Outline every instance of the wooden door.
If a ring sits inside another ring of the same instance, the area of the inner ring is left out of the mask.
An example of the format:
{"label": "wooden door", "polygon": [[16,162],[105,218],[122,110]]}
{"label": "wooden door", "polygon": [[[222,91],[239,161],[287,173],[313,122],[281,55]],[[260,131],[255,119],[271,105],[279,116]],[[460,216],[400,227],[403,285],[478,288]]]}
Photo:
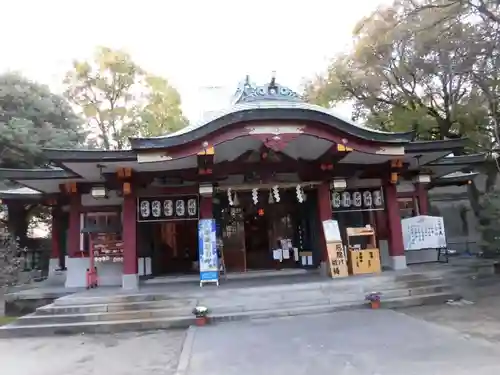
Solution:
{"label": "wooden door", "polygon": [[222,236],[224,257],[226,269],[227,271],[246,272],[245,242],[245,237],[244,222],[242,210],[240,207],[230,207],[224,210],[221,222],[221,230]]}

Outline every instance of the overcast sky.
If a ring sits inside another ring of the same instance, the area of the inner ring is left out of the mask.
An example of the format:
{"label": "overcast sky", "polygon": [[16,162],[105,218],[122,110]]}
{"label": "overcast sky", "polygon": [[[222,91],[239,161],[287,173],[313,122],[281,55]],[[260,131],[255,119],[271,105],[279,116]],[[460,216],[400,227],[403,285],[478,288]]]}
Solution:
{"label": "overcast sky", "polygon": [[49,85],[55,91],[61,91],[60,83],[64,74],[70,67],[73,59],[91,57],[95,46],[103,45],[127,50],[141,66],[154,73],[166,77],[181,92],[185,114],[194,121],[205,111],[223,107],[239,81],[248,73],[258,83],[268,82],[272,71],[276,71],[278,82],[297,90],[305,78],[310,77],[326,68],[329,58],[351,44],[351,33],[356,21],[387,0],[310,0],[306,1],[262,0],[239,1],[221,0],[88,0],[80,1],[58,0],[2,0],[1,8],[0,34],[2,38],[0,53],[0,71],[16,70],[30,78]]}

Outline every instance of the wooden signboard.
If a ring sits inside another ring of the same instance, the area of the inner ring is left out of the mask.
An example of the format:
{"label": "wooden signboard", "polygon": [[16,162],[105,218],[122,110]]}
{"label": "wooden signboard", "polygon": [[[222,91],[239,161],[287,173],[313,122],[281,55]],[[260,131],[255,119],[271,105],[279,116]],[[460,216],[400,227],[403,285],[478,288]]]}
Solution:
{"label": "wooden signboard", "polygon": [[328,260],[329,268],[329,275],[333,278],[344,277],[348,276],[348,272],[347,261],[345,256],[342,242],[339,241],[327,243]]}
{"label": "wooden signboard", "polygon": [[323,226],[323,231],[327,247],[328,261],[328,269],[329,275],[333,278],[343,277],[348,276],[347,262],[344,251],[341,237],[338,222],[334,220],[326,220],[322,222]]}

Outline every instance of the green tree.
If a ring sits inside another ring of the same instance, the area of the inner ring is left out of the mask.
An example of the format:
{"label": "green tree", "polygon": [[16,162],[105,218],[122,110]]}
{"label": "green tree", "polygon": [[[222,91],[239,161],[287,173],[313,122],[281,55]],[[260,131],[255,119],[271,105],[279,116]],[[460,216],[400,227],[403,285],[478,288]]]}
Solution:
{"label": "green tree", "polygon": [[76,147],[82,144],[86,136],[81,120],[73,111],[67,102],[61,97],[50,92],[49,88],[26,79],[15,73],[7,73],[0,76],[0,167],[7,168],[31,168],[45,164],[41,151],[42,147]]}
{"label": "green tree", "polygon": [[146,95],[146,103],[140,113],[140,134],[143,136],[158,136],[179,130],[187,125],[187,120],[183,115],[181,108],[181,98],[176,89],[169,85],[168,81],[161,77],[149,75],[145,79],[149,89]]}
{"label": "green tree", "polygon": [[21,272],[23,268],[24,261],[23,254],[26,250],[25,248],[21,248],[16,240],[9,234],[0,234],[0,293],[4,293],[6,288],[10,286],[16,285],[20,278]]}
{"label": "green tree", "polygon": [[[410,0],[407,7],[408,11],[406,14],[409,15],[424,11],[438,11],[442,16],[438,21],[445,21],[449,19],[453,19],[459,16],[462,21],[469,16],[478,16],[483,23],[486,22],[492,24],[500,24],[500,4],[498,0]],[[474,18],[472,22],[477,22],[478,18]]]}
{"label": "green tree", "polygon": [[128,147],[128,136],[144,136],[161,135],[185,126],[186,121],[182,114],[180,107],[180,97],[177,91],[164,79],[149,74],[132,60],[131,56],[126,52],[105,47],[99,47],[92,61],[75,61],[72,70],[68,72],[64,82],[66,86],[65,94],[69,101],[76,105],[86,119],[91,132],[91,141],[98,146],[107,150],[114,149],[124,149]]}
{"label": "green tree", "polygon": [[[48,87],[35,83],[15,73],[7,73],[0,76],[0,168],[35,168],[46,164],[41,152],[42,147],[64,148],[69,147],[78,147],[82,145],[86,136],[81,120],[72,110],[69,104],[61,97],[50,92]],[[20,239],[20,243],[24,246],[29,224],[33,215],[39,211],[37,205],[28,205],[21,202],[7,202],[7,219],[3,218],[2,222],[7,225],[10,231],[15,237]]]}
{"label": "green tree", "polygon": [[500,220],[500,190],[497,187],[489,192],[483,197],[482,204],[483,209],[479,212],[479,229],[481,233],[481,248],[486,256],[497,256],[500,252],[500,234],[498,228],[498,223]]}
{"label": "green tree", "polygon": [[[390,6],[382,7],[359,22],[354,31],[354,45],[353,49],[334,58],[326,74],[311,81],[306,87],[306,95],[312,102],[329,106],[348,101],[353,104],[353,118],[364,122],[369,126],[388,131],[415,130],[419,139],[442,139],[467,136],[470,140],[469,149],[488,153],[489,160],[484,167],[488,177],[483,191],[489,192],[493,189],[499,170],[496,157],[496,151],[499,145],[498,128],[498,73],[499,69],[498,24],[487,17],[482,18],[478,1],[425,0],[415,1],[396,1]],[[469,190],[472,208],[478,217],[482,207],[480,200],[481,192],[471,183]]]}
{"label": "green tree", "polygon": [[459,23],[451,22],[430,28],[423,28],[441,16],[435,12],[420,12],[405,19],[405,5],[395,4],[390,7],[381,8],[358,23],[354,32],[355,42],[353,50],[336,56],[329,67],[327,75],[309,83],[306,93],[310,100],[322,105],[330,105],[344,101],[352,101],[354,107],[353,118],[364,121],[370,126],[387,131],[416,130],[420,139],[439,139],[455,137],[471,133],[483,124],[486,115],[483,108],[476,105],[480,99],[469,84],[473,60],[469,58],[469,45],[463,41],[471,36],[473,30]]}

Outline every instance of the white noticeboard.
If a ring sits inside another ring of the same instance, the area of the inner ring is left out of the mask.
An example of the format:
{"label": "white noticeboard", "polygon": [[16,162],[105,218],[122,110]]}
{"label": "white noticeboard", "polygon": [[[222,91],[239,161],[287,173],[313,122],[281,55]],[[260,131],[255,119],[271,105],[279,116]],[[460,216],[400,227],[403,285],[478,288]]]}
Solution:
{"label": "white noticeboard", "polygon": [[446,248],[447,245],[443,217],[427,216],[423,215],[400,220],[402,224],[403,240],[405,251],[417,250]]}
{"label": "white noticeboard", "polygon": [[342,240],[339,228],[338,222],[334,220],[326,220],[322,222],[325,238],[327,243],[334,242],[338,242],[342,241]]}

